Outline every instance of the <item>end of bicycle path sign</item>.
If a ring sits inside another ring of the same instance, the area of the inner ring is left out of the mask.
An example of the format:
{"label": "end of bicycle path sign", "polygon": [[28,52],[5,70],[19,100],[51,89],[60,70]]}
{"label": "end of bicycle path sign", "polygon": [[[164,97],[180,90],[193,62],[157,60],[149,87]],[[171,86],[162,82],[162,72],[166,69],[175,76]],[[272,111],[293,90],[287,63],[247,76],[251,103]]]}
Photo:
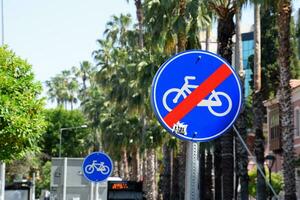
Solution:
{"label": "end of bicycle path sign", "polygon": [[113,170],[113,165],[112,161],[108,155],[102,152],[94,152],[90,154],[84,159],[82,166],[82,170],[85,177],[88,181],[95,182],[102,182],[106,180],[111,174]]}
{"label": "end of bicycle path sign", "polygon": [[239,79],[233,68],[222,58],[208,51],[196,50],[190,50],[178,54],[172,57],[168,60],[160,67],[155,76],[152,84],[151,99],[151,103],[154,110],[155,114],[159,121],[168,132],[180,139],[196,142],[203,142],[211,140],[223,134],[232,126],[240,111],[242,103],[242,91]]}

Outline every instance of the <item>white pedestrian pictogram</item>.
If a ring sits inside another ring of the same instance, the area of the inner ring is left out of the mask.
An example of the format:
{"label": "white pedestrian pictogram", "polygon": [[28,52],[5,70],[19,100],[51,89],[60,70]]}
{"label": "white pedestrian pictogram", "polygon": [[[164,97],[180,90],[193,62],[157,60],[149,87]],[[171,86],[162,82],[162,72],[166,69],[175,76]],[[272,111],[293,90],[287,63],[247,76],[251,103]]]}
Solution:
{"label": "white pedestrian pictogram", "polygon": [[[224,92],[223,92],[212,90],[210,95],[208,99],[204,99],[196,105],[199,107],[201,106],[206,107],[207,107],[211,114],[216,115],[214,116],[221,117],[226,115],[231,111],[232,105],[232,101],[228,94]],[[197,78],[194,76],[185,76],[184,79],[184,83],[182,87],[180,88],[172,88],[166,91],[163,96],[163,105],[166,110],[170,112],[172,110],[171,106],[168,105],[167,102],[168,97],[172,95],[169,95],[173,93],[175,94],[175,96],[172,101],[175,104],[179,103],[180,96],[184,99],[192,92],[191,89],[195,89],[199,86],[195,85],[189,85],[189,80],[194,80]],[[225,109],[225,111],[218,112],[214,110],[213,111],[213,107],[220,107],[224,104],[223,103],[220,99],[221,96],[223,96],[227,102],[227,109]]]}

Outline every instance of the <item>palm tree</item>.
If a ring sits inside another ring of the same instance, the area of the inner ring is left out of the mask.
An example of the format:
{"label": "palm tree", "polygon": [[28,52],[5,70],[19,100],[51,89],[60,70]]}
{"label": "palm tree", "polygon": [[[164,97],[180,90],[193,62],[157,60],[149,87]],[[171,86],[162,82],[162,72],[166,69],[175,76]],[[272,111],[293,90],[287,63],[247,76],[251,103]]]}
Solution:
{"label": "palm tree", "polygon": [[78,84],[77,79],[74,77],[72,77],[69,82],[67,86],[68,92],[69,96],[68,94],[68,99],[71,105],[71,110],[73,110],[73,104],[78,102],[77,95],[79,87]]}
{"label": "palm tree", "polygon": [[71,72],[67,70],[63,70],[61,74],[56,75],[56,76],[51,78],[51,80],[47,81],[46,82],[46,86],[49,88],[48,91],[49,98],[52,102],[55,98],[58,105],[64,105],[65,109],[67,109],[67,104],[70,103],[71,105],[71,109],[73,109],[73,103],[77,103],[78,82],[77,81],[75,77],[71,77]]}
{"label": "palm tree", "polygon": [[[260,36],[261,38],[260,29],[261,31],[260,20],[260,4],[255,2],[254,7],[254,19],[255,23],[254,36],[255,45],[254,48],[255,49],[254,56],[254,83],[253,106],[253,110],[254,114],[253,125],[255,133],[255,149],[256,161],[260,168],[264,171],[264,143],[265,139],[263,133],[264,110],[263,99],[263,94],[261,90],[261,41]],[[258,170],[257,175],[257,194],[256,198],[260,200],[266,199],[266,185],[265,180],[262,174]]]}
{"label": "palm tree", "polygon": [[55,76],[57,77],[52,77],[51,80],[47,80],[46,83],[46,87],[48,87],[48,91],[47,92],[49,100],[52,102],[56,101],[57,105],[63,105],[64,101],[64,91],[65,89],[61,83],[62,82],[61,77]]}
{"label": "palm tree", "polygon": [[[124,107],[130,116],[139,114],[135,111],[145,111],[144,104],[145,99],[147,99],[148,90],[145,86],[146,80],[149,79],[149,74],[145,76],[142,73],[145,66],[146,71],[151,68],[148,67],[147,60],[149,60],[143,51],[135,51],[134,47],[129,48],[132,43],[130,41],[129,43],[131,30],[128,29],[131,19],[127,19],[127,17],[122,16],[119,18],[115,17],[113,21],[117,24],[111,23],[109,25],[110,29],[105,30],[108,41],[111,41],[117,47],[110,49],[105,48],[109,45],[107,42],[99,41],[99,42],[104,48],[94,52],[96,59],[101,66],[101,70],[97,74],[98,83],[103,87],[108,95],[109,100],[116,103],[114,106],[120,104]],[[126,157],[125,153],[131,154],[133,159],[131,163],[132,164],[131,171],[132,169],[131,179],[136,181],[139,177],[139,172],[138,168],[140,161],[139,157],[140,149],[139,151],[140,141],[135,139],[131,149],[131,151],[125,152],[126,148],[123,148],[123,158]],[[141,120],[142,125],[145,120]],[[125,164],[125,168],[127,168]]]}
{"label": "palm tree", "polygon": [[[233,20],[236,10],[237,2],[233,0],[215,1],[207,0],[209,1],[204,2],[214,11],[218,18],[218,54],[228,61],[227,62],[231,63],[232,55],[232,37],[234,33],[235,27]],[[227,200],[231,200],[233,197],[233,140],[233,136],[230,132],[220,137],[221,150],[219,147],[216,147],[216,150],[221,151],[221,159],[222,161],[219,167],[222,171],[221,179],[220,181],[223,187],[219,188],[215,188],[216,191],[221,191],[222,188],[221,196],[222,197],[216,196],[216,200],[220,198]],[[215,176],[218,176],[219,172],[216,173]],[[220,162],[217,159],[216,162]],[[215,186],[220,186],[219,184]]]}
{"label": "palm tree", "polygon": [[[136,8],[136,16],[138,20],[138,39],[139,47],[141,50],[144,46],[143,31],[143,17],[144,19],[143,15],[142,2],[141,0],[134,0]],[[126,1],[129,2],[129,0]]]}
{"label": "palm tree", "polygon": [[113,43],[114,45],[117,41],[118,44],[115,45],[121,45],[119,46],[124,47],[127,45],[128,41],[127,42],[129,32],[128,29],[131,24],[132,21],[130,13],[125,15],[121,14],[119,17],[115,15],[111,18],[113,19],[106,24],[107,27],[103,34],[105,34],[107,39],[110,39]]}
{"label": "palm tree", "polygon": [[89,135],[91,136],[87,142],[89,143],[88,148],[92,148],[93,151],[102,150],[102,144],[103,142],[101,137],[101,133],[100,124],[101,126],[100,118],[100,114],[105,111],[105,104],[104,106],[105,101],[104,94],[100,87],[98,87],[92,80],[91,85],[87,90],[84,99],[81,103],[81,107],[86,116],[89,120],[90,121],[90,125],[93,131],[93,134]]}
{"label": "palm tree", "polygon": [[72,68],[72,72],[76,75],[74,76],[81,78],[82,82],[82,89],[84,92],[87,88],[87,82],[90,78],[92,71],[92,64],[88,61],[82,61],[80,64],[80,65],[79,69],[75,67]]}
{"label": "palm tree", "polygon": [[290,29],[291,13],[292,9],[290,0],[278,0],[278,9],[279,13],[277,21],[279,29],[279,50],[278,61],[280,69],[280,87],[279,94],[280,116],[281,134],[282,132],[283,165],[284,185],[285,199],[293,200],[297,199],[296,195],[295,176],[294,149],[293,114],[293,110],[292,106],[291,97],[292,92],[289,84],[291,76],[290,65],[291,48],[290,45]]}
{"label": "palm tree", "polygon": [[[236,153],[237,157],[236,168],[236,174],[237,174],[235,190],[235,197],[237,197],[237,189],[239,182],[238,180],[240,180],[241,192],[241,199],[249,199],[248,190],[248,179],[249,181],[248,171],[247,166],[248,168],[248,154],[246,150],[243,146],[240,140],[236,137]],[[243,66],[242,49],[241,26],[240,27],[241,19],[241,8],[240,4],[237,8],[236,13],[236,35],[235,58],[235,62],[236,72],[237,70],[239,72],[239,76],[241,80],[242,88],[243,92],[242,93],[244,97],[244,71]],[[246,106],[244,106],[237,120],[236,124],[239,131],[244,141],[246,141],[247,137],[246,118]]]}

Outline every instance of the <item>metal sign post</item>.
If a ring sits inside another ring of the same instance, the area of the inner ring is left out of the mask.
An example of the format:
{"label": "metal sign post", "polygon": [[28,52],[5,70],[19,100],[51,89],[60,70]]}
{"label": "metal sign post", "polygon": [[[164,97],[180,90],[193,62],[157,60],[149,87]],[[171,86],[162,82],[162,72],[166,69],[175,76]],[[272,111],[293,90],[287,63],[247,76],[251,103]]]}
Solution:
{"label": "metal sign post", "polygon": [[99,200],[99,183],[95,183],[95,200]]}
{"label": "metal sign post", "polygon": [[95,186],[94,182],[90,182],[90,200],[94,200],[94,184]]}
{"label": "metal sign post", "polygon": [[5,194],[5,163],[1,162],[0,163],[0,200],[4,200]]}
{"label": "metal sign post", "polygon": [[198,143],[188,142],[187,147],[186,156],[187,154],[186,161],[186,166],[185,193],[185,200],[198,200],[199,198],[199,188],[198,188],[200,176],[199,178],[199,145]]}
{"label": "metal sign post", "polygon": [[263,172],[263,171],[259,165],[257,164],[256,157],[252,154],[247,145],[241,136],[239,132],[235,126],[233,126],[233,128],[242,144],[247,151],[248,155],[252,157],[253,158],[258,170],[262,176],[263,176],[268,186],[272,192],[275,198],[278,199],[279,199],[277,194],[276,193],[274,189],[268,180]]}
{"label": "metal sign post", "polygon": [[67,191],[67,184],[66,186],[67,182],[67,158],[63,158],[63,184],[62,188],[63,194],[62,192],[63,197],[62,195],[62,200],[66,200],[67,199],[66,195],[67,193],[66,189]]}

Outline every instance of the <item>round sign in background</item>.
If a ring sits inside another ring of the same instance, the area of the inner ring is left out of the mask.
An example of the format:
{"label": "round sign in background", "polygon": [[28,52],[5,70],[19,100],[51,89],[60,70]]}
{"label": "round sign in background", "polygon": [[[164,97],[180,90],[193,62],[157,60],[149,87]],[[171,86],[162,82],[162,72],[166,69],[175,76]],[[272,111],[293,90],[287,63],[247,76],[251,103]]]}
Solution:
{"label": "round sign in background", "polygon": [[[84,175],[86,179],[92,182],[101,182],[106,180],[111,174],[113,170],[113,163],[110,157],[106,154],[102,152],[94,152],[85,157],[85,158],[82,165],[82,170]],[[93,165],[93,162],[97,163],[95,164],[97,165]],[[98,168],[99,170],[95,169]]]}
{"label": "round sign in background", "polygon": [[[209,141],[223,134],[233,124],[239,113],[242,102],[242,96],[240,83],[238,77],[233,69],[225,60],[210,52],[199,50],[191,50],[176,55],[169,59],[161,66],[156,74],[152,84],[151,100],[152,106],[159,121],[163,125],[165,129],[173,135],[181,139],[195,141]],[[200,106],[196,105],[184,117],[179,120],[179,127],[184,127],[186,132],[176,133],[174,127],[170,127],[166,122],[165,117],[186,98],[197,87],[203,83],[222,66],[230,70],[230,75],[223,81],[201,101]],[[223,105],[216,105],[216,102],[207,102],[210,101],[216,101],[215,96],[216,94]],[[189,82],[185,86],[185,78]],[[212,106],[204,105],[208,103]]]}

